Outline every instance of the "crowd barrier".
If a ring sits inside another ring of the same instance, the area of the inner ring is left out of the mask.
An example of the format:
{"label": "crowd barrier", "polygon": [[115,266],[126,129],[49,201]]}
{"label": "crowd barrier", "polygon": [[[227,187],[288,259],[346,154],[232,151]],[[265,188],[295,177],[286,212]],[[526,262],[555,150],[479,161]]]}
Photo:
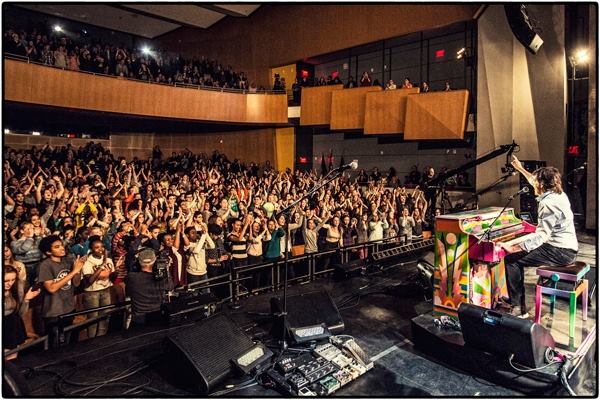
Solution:
{"label": "crowd barrier", "polygon": [[[188,285],[186,290],[206,289],[229,293],[219,299],[219,304],[237,304],[240,300],[253,294],[282,289],[284,282],[285,259],[281,259],[274,262],[266,262],[245,266],[233,266],[225,273]],[[362,243],[288,258],[288,264],[293,274],[287,284],[295,284],[313,281],[319,277],[333,272],[335,264],[344,264],[356,259],[372,254],[384,249],[400,245],[406,238],[397,236],[377,241]],[[130,300],[121,303],[64,314],[58,317],[59,322],[54,329],[52,343],[49,343],[48,336],[44,336],[10,351],[4,355],[12,354],[42,344],[45,351],[50,347],[58,347],[60,337],[69,332],[77,333],[91,325],[115,315],[119,315],[123,320],[122,326],[126,327],[127,312],[131,304]],[[64,322],[78,316],[82,316],[97,312],[101,313],[97,316],[71,325],[64,325]],[[256,273],[267,277],[266,282],[255,281]]]}

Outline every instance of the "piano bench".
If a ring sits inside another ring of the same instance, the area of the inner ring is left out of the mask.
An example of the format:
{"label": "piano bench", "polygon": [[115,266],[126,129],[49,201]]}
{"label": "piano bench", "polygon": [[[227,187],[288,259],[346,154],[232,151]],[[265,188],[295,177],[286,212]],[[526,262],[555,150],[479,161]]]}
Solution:
{"label": "piano bench", "polygon": [[[570,303],[569,312],[569,337],[574,339],[575,333],[575,318],[577,311],[577,297],[582,296],[582,319],[587,321],[588,295],[588,280],[584,278],[590,268],[589,264],[578,261],[569,265],[559,266],[541,266],[536,269],[536,273],[539,277],[536,287],[535,310],[535,322],[540,324],[542,301],[542,295],[547,295],[551,296],[550,305],[550,312],[553,316],[556,296],[563,298],[568,298]],[[562,284],[559,289],[559,282]]]}

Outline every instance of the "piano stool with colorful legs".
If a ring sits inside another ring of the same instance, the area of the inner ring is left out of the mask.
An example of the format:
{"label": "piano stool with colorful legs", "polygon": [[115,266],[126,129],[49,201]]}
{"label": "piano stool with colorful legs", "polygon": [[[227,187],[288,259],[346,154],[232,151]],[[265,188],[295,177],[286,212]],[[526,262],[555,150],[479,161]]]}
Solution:
{"label": "piano stool with colorful legs", "polygon": [[[569,299],[570,304],[569,311],[569,338],[574,338],[575,334],[575,318],[577,310],[577,297],[582,295],[582,319],[587,321],[588,295],[588,279],[583,279],[590,269],[590,265],[584,262],[577,261],[569,265],[559,266],[542,266],[537,268],[536,273],[539,277],[536,287],[535,310],[535,322],[540,324],[542,301],[542,295],[550,295],[550,312],[553,316],[556,296]],[[571,290],[559,289],[558,284],[559,282],[568,284]]]}

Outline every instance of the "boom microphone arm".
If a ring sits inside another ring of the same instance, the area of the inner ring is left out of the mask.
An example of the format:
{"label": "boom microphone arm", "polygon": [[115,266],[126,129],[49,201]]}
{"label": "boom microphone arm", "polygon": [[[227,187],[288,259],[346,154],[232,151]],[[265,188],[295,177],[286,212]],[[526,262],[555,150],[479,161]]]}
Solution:
{"label": "boom microphone arm", "polygon": [[512,152],[518,146],[513,140],[513,143],[505,145],[501,145],[500,148],[493,151],[481,157],[467,163],[459,167],[445,172],[440,174],[429,182],[428,186],[432,187],[437,186],[451,177],[455,176],[472,168],[487,161],[497,157],[505,153]]}

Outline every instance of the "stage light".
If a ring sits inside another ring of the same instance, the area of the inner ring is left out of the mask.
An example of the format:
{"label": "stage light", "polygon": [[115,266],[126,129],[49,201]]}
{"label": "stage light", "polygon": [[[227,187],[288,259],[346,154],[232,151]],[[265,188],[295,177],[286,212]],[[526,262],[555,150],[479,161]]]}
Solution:
{"label": "stage light", "polygon": [[32,135],[37,136],[41,136],[41,133],[37,131],[32,131]]}
{"label": "stage light", "polygon": [[589,61],[589,57],[588,50],[586,49],[581,49],[577,50],[574,57],[577,64],[583,64],[588,62]]}
{"label": "stage light", "polygon": [[63,32],[63,28],[59,25],[55,25],[54,27],[54,31],[57,32]]}
{"label": "stage light", "polygon": [[4,134],[10,134],[10,130],[8,129],[4,129]]}
{"label": "stage light", "polygon": [[458,51],[457,51],[456,55],[457,53],[457,59],[461,59],[463,56],[466,50],[464,47],[462,48]]}
{"label": "stage light", "polygon": [[147,55],[148,53],[149,55],[151,51],[149,47],[145,46],[142,49],[142,53]]}

